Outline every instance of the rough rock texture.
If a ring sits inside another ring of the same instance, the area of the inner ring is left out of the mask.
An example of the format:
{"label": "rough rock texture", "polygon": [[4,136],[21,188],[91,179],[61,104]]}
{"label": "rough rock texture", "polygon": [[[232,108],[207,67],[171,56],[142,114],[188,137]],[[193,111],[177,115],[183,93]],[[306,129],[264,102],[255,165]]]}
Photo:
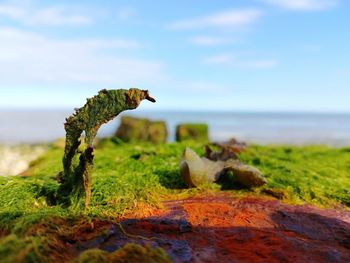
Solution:
{"label": "rough rock texture", "polygon": [[[155,102],[149,95],[147,90],[131,89],[127,90],[123,89],[117,90],[102,90],[95,96],[87,100],[87,102],[82,108],[76,109],[75,113],[67,119],[65,124],[66,136],[65,147],[63,161],[63,171],[59,176],[60,186],[57,193],[57,198],[59,202],[65,205],[78,204],[82,197],[85,201],[85,206],[89,205],[91,193],[91,175],[93,167],[93,142],[100,127],[105,123],[113,119],[120,113],[125,110],[129,110],[137,108],[142,100],[146,99]],[[81,143],[80,138],[83,132],[85,132],[85,141],[86,147],[82,152],[78,149]],[[79,154],[79,161],[77,159]]]}
{"label": "rough rock texture", "polygon": [[78,242],[77,247],[82,251],[92,248],[98,248],[109,252],[113,252],[130,242],[142,245],[160,246],[168,253],[175,262],[256,262],[325,263],[350,262],[350,212],[348,211],[316,208],[308,205],[298,206],[283,204],[275,200],[253,197],[236,199],[225,195],[206,197],[164,202],[165,210],[155,210],[147,216],[139,218],[131,217],[122,221],[118,224],[111,224],[105,229],[104,234],[82,242]]}
{"label": "rough rock texture", "polygon": [[194,123],[192,124],[181,124],[176,127],[176,141],[181,142],[181,141],[192,140],[198,141],[205,142],[209,140],[208,128],[207,124]]}
{"label": "rough rock texture", "polygon": [[115,135],[117,137],[127,142],[144,142],[161,143],[165,143],[167,140],[168,133],[165,121],[152,121],[148,119],[142,118],[138,118],[127,116],[123,116],[121,119],[121,123]]}

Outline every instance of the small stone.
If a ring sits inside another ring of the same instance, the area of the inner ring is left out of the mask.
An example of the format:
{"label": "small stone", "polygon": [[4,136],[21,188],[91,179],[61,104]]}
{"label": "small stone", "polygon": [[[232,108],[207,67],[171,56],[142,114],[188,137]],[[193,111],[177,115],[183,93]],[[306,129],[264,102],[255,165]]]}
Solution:
{"label": "small stone", "polygon": [[243,185],[250,188],[251,187],[258,187],[263,185],[267,183],[267,181],[263,175],[257,168],[244,164],[240,163],[236,161],[227,161],[226,164],[226,169],[233,172],[236,177],[238,182]]}
{"label": "small stone", "polygon": [[222,175],[229,171],[233,172],[239,183],[247,187],[258,187],[264,185],[267,181],[261,172],[256,168],[242,163],[237,159],[230,159],[226,161],[216,160],[218,161],[212,161],[205,157],[201,158],[191,149],[187,147],[184,152],[180,165],[180,172],[182,177],[186,183],[190,187],[197,187],[203,184],[217,182],[221,175]]}
{"label": "small stone", "polygon": [[188,147],[186,147],[180,164],[180,172],[182,177],[186,183],[189,187],[197,187],[201,185],[202,184],[209,183],[210,181],[208,177],[208,173],[206,164],[203,161],[193,150]]}

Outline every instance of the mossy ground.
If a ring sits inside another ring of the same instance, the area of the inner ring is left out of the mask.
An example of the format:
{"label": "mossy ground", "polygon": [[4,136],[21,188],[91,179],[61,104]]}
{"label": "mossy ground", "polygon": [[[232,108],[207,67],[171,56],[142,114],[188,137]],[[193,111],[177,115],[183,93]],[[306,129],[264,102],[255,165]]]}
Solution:
{"label": "mossy ground", "polygon": [[252,146],[239,157],[245,162],[255,166],[263,172],[268,180],[268,184],[261,188],[249,190],[235,184],[233,175],[228,175],[219,184],[207,185],[197,189],[187,189],[179,174],[179,161],[185,147],[189,146],[200,154],[204,153],[204,144],[192,142],[155,145],[149,144],[125,144],[114,140],[105,140],[100,143],[95,152],[95,164],[93,176],[91,205],[87,211],[77,208],[65,209],[54,205],[53,196],[58,187],[55,177],[62,169],[61,161],[63,153],[63,148],[56,144],[43,156],[32,163],[30,168],[23,177],[0,177],[0,262],[33,262],[66,261],[78,257],[77,253],[67,254],[67,247],[71,246],[70,241],[75,232],[79,231],[96,220],[103,221],[115,220],[127,213],[132,213],[140,207],[148,206],[161,207],[161,200],[181,198],[208,193],[214,194],[220,191],[225,191],[233,195],[270,195],[294,204],[310,203],[319,206],[342,206],[346,208],[350,206],[350,148],[331,148],[324,146],[307,146],[301,147],[279,146]]}

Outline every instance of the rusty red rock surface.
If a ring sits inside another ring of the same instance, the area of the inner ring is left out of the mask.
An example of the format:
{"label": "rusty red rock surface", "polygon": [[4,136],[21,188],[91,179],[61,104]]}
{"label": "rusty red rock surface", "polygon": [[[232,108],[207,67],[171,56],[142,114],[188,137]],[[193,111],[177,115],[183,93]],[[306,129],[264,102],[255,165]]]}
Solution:
{"label": "rusty red rock surface", "polygon": [[341,210],[323,209],[316,208],[309,205],[295,206],[284,204],[278,201],[260,198],[245,198],[235,199],[223,196],[187,199],[178,201],[168,201],[164,203],[166,210],[155,210],[155,215],[142,218],[130,218],[109,226],[109,234],[79,244],[79,251],[94,247],[113,252],[125,244],[131,242],[146,245],[159,246],[165,249],[175,262],[309,262],[350,262],[350,212]]}

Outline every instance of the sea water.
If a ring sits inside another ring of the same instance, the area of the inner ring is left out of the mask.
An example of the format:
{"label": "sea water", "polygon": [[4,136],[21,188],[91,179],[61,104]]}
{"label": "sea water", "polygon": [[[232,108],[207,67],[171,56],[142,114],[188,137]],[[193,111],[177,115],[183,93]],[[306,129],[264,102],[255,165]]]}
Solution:
{"label": "sea water", "polygon": [[[215,141],[223,141],[233,137],[239,140],[251,143],[266,144],[292,144],[296,145],[307,144],[325,144],[335,146],[346,146],[350,145],[350,114],[332,114],[288,113],[227,112],[187,112],[165,111],[158,112],[142,111],[127,111],[120,115],[129,115],[148,118],[155,120],[165,120],[167,124],[169,132],[169,141],[173,141],[175,136],[175,128],[177,124],[182,123],[199,122],[208,124],[210,131],[210,138]],[[58,110],[0,110],[0,144],[34,143],[51,141],[65,136],[63,125],[66,117],[73,112]],[[120,117],[102,127],[98,135],[101,137],[111,136],[116,130],[120,121]]]}

